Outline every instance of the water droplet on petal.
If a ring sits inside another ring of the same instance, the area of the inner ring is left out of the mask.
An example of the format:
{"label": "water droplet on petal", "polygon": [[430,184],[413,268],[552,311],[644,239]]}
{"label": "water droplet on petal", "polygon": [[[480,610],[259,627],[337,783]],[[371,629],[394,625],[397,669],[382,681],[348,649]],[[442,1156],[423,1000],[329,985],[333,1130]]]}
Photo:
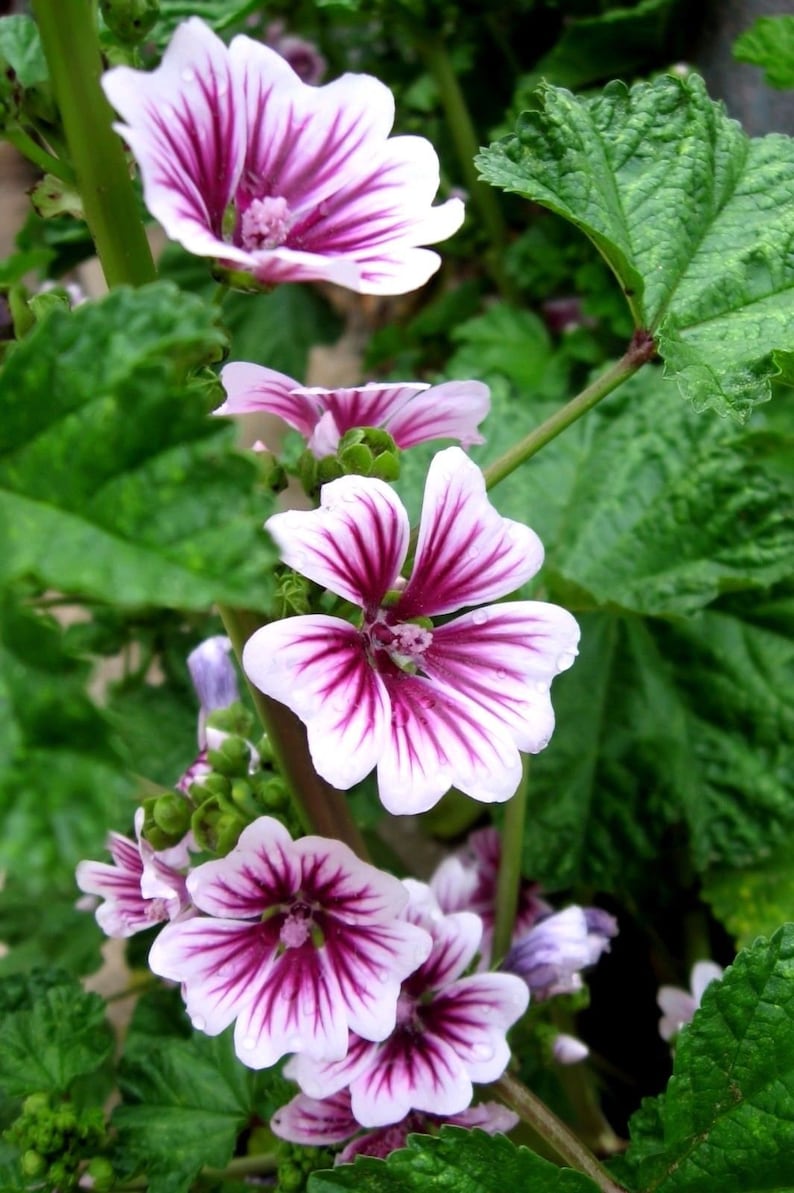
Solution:
{"label": "water droplet on petal", "polygon": [[190,83],[194,81],[196,76],[195,71],[191,68],[184,68],[181,73],[181,77],[182,81],[186,83]]}
{"label": "water droplet on petal", "polygon": [[497,678],[503,680],[507,678],[507,673],[505,669],[499,668],[496,673]]}
{"label": "water droplet on petal", "polygon": [[256,1047],[256,1041],[254,1037],[250,1036],[245,1036],[241,1041],[242,1050],[251,1051]]}
{"label": "water droplet on petal", "polygon": [[472,617],[472,621],[476,624],[480,625],[485,624],[488,620],[488,613],[482,609],[478,609],[473,612]]}
{"label": "water droplet on petal", "polygon": [[192,1018],[192,1024],[195,1029],[199,1031],[203,1031],[206,1027],[206,1021],[201,1015],[197,1015]]}
{"label": "water droplet on petal", "polygon": [[294,1051],[298,1051],[302,1048],[303,1042],[302,1037],[296,1033],[288,1037],[287,1044],[288,1049]]}
{"label": "water droplet on petal", "polygon": [[472,1049],[472,1056],[475,1060],[484,1061],[490,1060],[494,1054],[494,1050],[492,1046],[486,1043],[481,1043],[473,1045]]}

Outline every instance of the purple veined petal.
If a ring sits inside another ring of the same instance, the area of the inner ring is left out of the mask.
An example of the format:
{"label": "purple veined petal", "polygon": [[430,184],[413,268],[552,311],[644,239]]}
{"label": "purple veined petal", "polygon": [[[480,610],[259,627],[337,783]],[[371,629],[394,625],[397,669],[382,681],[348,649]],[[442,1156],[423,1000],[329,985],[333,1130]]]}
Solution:
{"label": "purple veined petal", "polygon": [[304,84],[276,52],[242,35],[232,41],[229,52],[235,71],[242,77],[246,98],[247,126],[247,151],[245,163],[245,187],[253,193],[258,185],[267,195],[284,197],[297,217],[321,204],[349,180],[369,167],[374,153],[380,155],[394,119],[394,100],[389,88],[370,76],[349,74],[321,87]]}
{"label": "purple veined petal", "polygon": [[539,569],[543,559],[543,548],[536,534],[526,526],[502,517],[488,501],[483,474],[459,447],[451,447],[437,454],[431,463],[426,482],[416,555],[412,575],[395,609],[395,615],[404,619],[448,613],[468,605],[477,605],[506,595],[522,585]]}
{"label": "purple veined petal", "polygon": [[341,432],[331,411],[327,410],[319,419],[310,438],[308,439],[307,446],[318,460],[331,455],[335,455],[337,451],[341,437]]}
{"label": "purple veined petal", "polygon": [[399,447],[405,449],[433,439],[455,438],[464,448],[484,441],[477,428],[490,410],[490,390],[484,383],[473,381],[451,381],[429,388],[422,397],[408,397],[385,425]]}
{"label": "purple veined petal", "polygon": [[270,1121],[270,1129],[279,1138],[302,1145],[327,1146],[345,1141],[361,1129],[352,1113],[349,1091],[341,1090],[327,1099],[316,1099],[300,1093],[273,1114]]}
{"label": "purple veined petal", "polygon": [[435,1034],[427,1032],[415,1036],[398,1032],[382,1044],[374,1045],[369,1067],[350,1082],[352,1111],[357,1121],[366,1127],[378,1127],[398,1122],[412,1110],[421,1110],[441,1116],[456,1114],[468,1108],[473,1096],[472,1082],[463,1062],[447,1041]]}
{"label": "purple veined petal", "polygon": [[522,774],[518,750],[505,730],[493,717],[452,690],[421,676],[396,672],[382,676],[391,704],[391,728],[378,765],[378,787],[382,803],[392,814],[414,814],[428,810],[453,786],[476,799],[486,802],[503,802],[515,793]]}
{"label": "purple veined petal", "polygon": [[[321,403],[326,413],[318,424],[308,445],[317,458],[336,452],[339,438],[354,427],[378,427],[390,431],[392,419],[403,405],[426,391],[429,386],[419,383],[370,383],[362,386],[327,390],[314,388],[301,391]],[[404,445],[396,441],[399,448]]]}
{"label": "purple veined petal", "polygon": [[288,831],[280,822],[271,817],[261,817],[244,829],[235,847],[223,858],[206,862],[192,870],[187,880],[188,889],[196,907],[213,916],[246,919],[258,919],[266,909],[290,898],[300,888],[301,871],[293,856],[293,844]]}
{"label": "purple veined petal", "polygon": [[476,870],[470,866],[465,866],[459,857],[452,855],[442,861],[430,879],[430,886],[441,908],[447,913],[470,909],[474,906],[473,900],[479,885],[479,879]]}
{"label": "purple veined petal", "polygon": [[657,1001],[660,1009],[663,1013],[658,1026],[659,1033],[664,1040],[669,1041],[678,1034],[682,1027],[691,1021],[697,1008],[697,1004],[693,996],[688,992],[682,989],[670,986],[663,986],[658,990]]}
{"label": "purple veined petal", "polygon": [[409,537],[409,524],[406,510],[391,487],[380,480],[350,475],[322,486],[320,509],[305,511],[290,510],[267,519],[266,526],[280,549],[282,559],[291,567],[336,594],[374,613],[385,595],[395,584],[406,556]]}
{"label": "purple veined petal", "polygon": [[690,983],[693,996],[699,1007],[706,989],[712,982],[721,980],[724,970],[714,962],[709,960],[700,960],[693,966],[690,978]]}
{"label": "purple veined petal", "polygon": [[516,1126],[520,1120],[518,1115],[499,1103],[493,1102],[483,1102],[466,1110],[455,1116],[451,1121],[458,1125],[470,1128],[479,1128],[490,1134],[502,1133],[506,1134]]}
{"label": "purple veined petal", "polygon": [[367,1069],[375,1052],[381,1045],[369,1042],[351,1033],[347,1054],[338,1060],[320,1061],[302,1054],[297,1054],[290,1058],[283,1069],[284,1076],[297,1082],[302,1092],[311,1098],[322,1099],[335,1096]]}
{"label": "purple veined petal", "polygon": [[449,1045],[465,1064],[467,1072],[473,1081],[485,1083],[495,1080],[505,1071],[511,1053],[505,1039],[505,1033],[525,1012],[529,1003],[529,990],[521,979],[511,974],[485,973],[462,978],[445,988],[434,998],[428,1017],[432,1031]]}
{"label": "purple veined petal", "polygon": [[[95,919],[107,936],[118,938],[125,938],[151,926],[153,922],[141,892],[140,881],[142,867],[136,871],[105,863],[86,860],[80,862],[76,869],[76,880],[78,888],[85,893],[101,897],[104,901],[95,909]],[[138,859],[139,868],[140,859],[134,846],[130,843]],[[160,918],[166,918],[164,913]]]}
{"label": "purple veined petal", "polygon": [[468,968],[478,951],[482,934],[482,922],[479,916],[469,911],[463,911],[445,915],[439,909],[430,886],[411,879],[406,879],[402,880],[410,895],[410,902],[405,914],[411,921],[427,929],[432,936],[432,949],[428,958],[419,968],[412,984],[429,990],[437,989],[454,981]]}
{"label": "purple veined petal", "polygon": [[380,760],[388,733],[390,710],[386,686],[367,661],[363,639],[356,629],[340,619],[319,615],[307,615],[274,622],[256,631],[243,650],[243,669],[258,689],[291,708],[306,724],[309,747],[315,768],[330,784],[345,790],[364,778]]}
{"label": "purple veined petal", "polygon": [[182,983],[186,1008],[195,1028],[210,1035],[220,1034],[247,1007],[255,991],[266,981],[278,945],[278,932],[261,923],[197,917],[192,919],[172,922],[160,932],[149,953],[149,966],[155,974]]}
{"label": "purple veined petal", "polygon": [[320,252],[299,251],[284,245],[270,249],[262,249],[239,256],[258,282],[271,286],[283,283],[315,281],[326,281],[359,292],[363,292],[360,267],[355,260],[326,255]]}
{"label": "purple veined petal", "polygon": [[224,213],[233,196],[243,165],[246,141],[245,113],[241,88],[233,70],[226,47],[202,21],[195,17],[179,26],[158,68],[149,73],[119,66],[103,75],[103,87],[109,100],[126,122],[115,127],[131,147],[140,166],[146,205],[172,239],[179,241],[190,251],[205,256],[218,256],[243,264],[249,255],[223,242]]}
{"label": "purple veined petal", "polygon": [[295,380],[275,370],[244,362],[234,362],[221,369],[220,379],[226,393],[226,401],[213,412],[217,415],[231,415],[258,412],[265,412],[277,415],[308,439],[322,411],[322,405],[308,397]]}
{"label": "purple veined petal", "polygon": [[534,753],[546,747],[554,726],[554,716],[549,695],[552,678],[574,662],[580,634],[578,624],[570,613],[558,606],[542,602],[525,601],[504,603],[474,610],[434,629],[432,642],[423,659],[423,668],[431,677],[460,692],[493,715],[506,727],[521,750]]}
{"label": "purple veined petal", "polygon": [[291,844],[291,855],[298,865],[297,886],[314,902],[332,910],[333,917],[358,929],[376,924],[392,926],[400,917],[408,902],[408,895],[402,882],[390,874],[362,861],[343,842],[318,836],[305,836]]}

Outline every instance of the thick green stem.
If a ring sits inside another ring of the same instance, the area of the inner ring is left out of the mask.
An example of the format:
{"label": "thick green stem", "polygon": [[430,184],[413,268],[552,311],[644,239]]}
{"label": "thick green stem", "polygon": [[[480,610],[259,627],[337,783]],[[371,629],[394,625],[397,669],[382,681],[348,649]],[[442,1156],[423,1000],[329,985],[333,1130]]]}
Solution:
{"label": "thick green stem", "polygon": [[426,33],[417,46],[436,84],[467,188],[483,222],[491,244],[491,252],[488,264],[493,277],[501,293],[507,298],[512,297],[514,288],[504,274],[503,254],[507,239],[507,230],[497,198],[491,186],[480,181],[474,159],[481,147],[457,76],[443,42],[438,38],[428,38]]}
{"label": "thick green stem", "polygon": [[[290,787],[298,810],[306,828],[321,835],[343,840],[360,858],[367,860],[367,850],[362,836],[352,817],[345,795],[332,787],[316,773],[312,765],[304,727],[295,715],[285,706],[262,693],[248,682],[251,697],[261,721],[269,737],[282,773]],[[218,606],[221,617],[238,659],[247,640],[262,624],[261,618],[247,611]]]}
{"label": "thick green stem", "polygon": [[2,134],[2,138],[12,144],[15,148],[43,171],[56,177],[68,185],[74,185],[75,181],[74,173],[70,166],[49,153],[35,141],[22,129],[18,127],[6,129]]}
{"label": "thick green stem", "polygon": [[[248,1176],[264,1175],[278,1171],[279,1159],[273,1154],[261,1153],[263,1154],[234,1157],[224,1169],[206,1167],[202,1169],[197,1180],[205,1180],[214,1182],[243,1179]],[[109,1193],[135,1193],[139,1190],[147,1190],[151,1181],[145,1177],[125,1182],[113,1188]]]}
{"label": "thick green stem", "polygon": [[635,334],[627,351],[619,360],[569,402],[484,470],[486,486],[489,490],[538,452],[543,447],[623,383],[653,357],[656,349],[650,332],[639,330]]}
{"label": "thick green stem", "polygon": [[496,905],[492,955],[495,962],[501,960],[509,949],[517,912],[521,879],[521,861],[529,782],[529,757],[525,754],[522,758],[522,779],[516,792],[506,805],[501,840],[501,856],[497,884]]}
{"label": "thick green stem", "polygon": [[33,0],[33,7],[49,68],[88,225],[109,286],[125,283],[139,285],[154,280],[156,273],[121,143],[111,126],[113,115],[98,82],[103,68],[91,0]]}
{"label": "thick green stem", "polygon": [[492,1087],[505,1103],[538,1133],[565,1164],[588,1176],[603,1193],[626,1193],[624,1187],[618,1184],[584,1144],[577,1137],[539,1098],[514,1078],[506,1073]]}

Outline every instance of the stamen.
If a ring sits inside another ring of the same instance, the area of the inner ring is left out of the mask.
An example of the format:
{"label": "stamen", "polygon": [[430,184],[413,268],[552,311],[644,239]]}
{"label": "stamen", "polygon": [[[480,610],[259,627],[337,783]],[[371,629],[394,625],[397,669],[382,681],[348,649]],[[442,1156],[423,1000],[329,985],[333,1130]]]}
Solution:
{"label": "stamen", "polygon": [[240,231],[242,246],[249,250],[271,249],[279,246],[285,242],[294,221],[286,199],[279,196],[254,199],[242,215]]}

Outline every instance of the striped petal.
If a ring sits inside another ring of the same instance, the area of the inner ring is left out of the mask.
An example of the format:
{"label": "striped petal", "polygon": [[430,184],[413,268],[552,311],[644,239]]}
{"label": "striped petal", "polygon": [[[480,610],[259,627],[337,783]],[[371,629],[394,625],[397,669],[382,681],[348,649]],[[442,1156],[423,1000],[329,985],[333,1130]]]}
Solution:
{"label": "striped petal", "polygon": [[275,414],[307,438],[311,435],[322,411],[318,402],[301,390],[297,381],[275,370],[248,363],[236,362],[227,365],[221,370],[220,379],[226,393],[226,398],[223,404],[213,412],[218,415],[232,415],[259,412]]}

